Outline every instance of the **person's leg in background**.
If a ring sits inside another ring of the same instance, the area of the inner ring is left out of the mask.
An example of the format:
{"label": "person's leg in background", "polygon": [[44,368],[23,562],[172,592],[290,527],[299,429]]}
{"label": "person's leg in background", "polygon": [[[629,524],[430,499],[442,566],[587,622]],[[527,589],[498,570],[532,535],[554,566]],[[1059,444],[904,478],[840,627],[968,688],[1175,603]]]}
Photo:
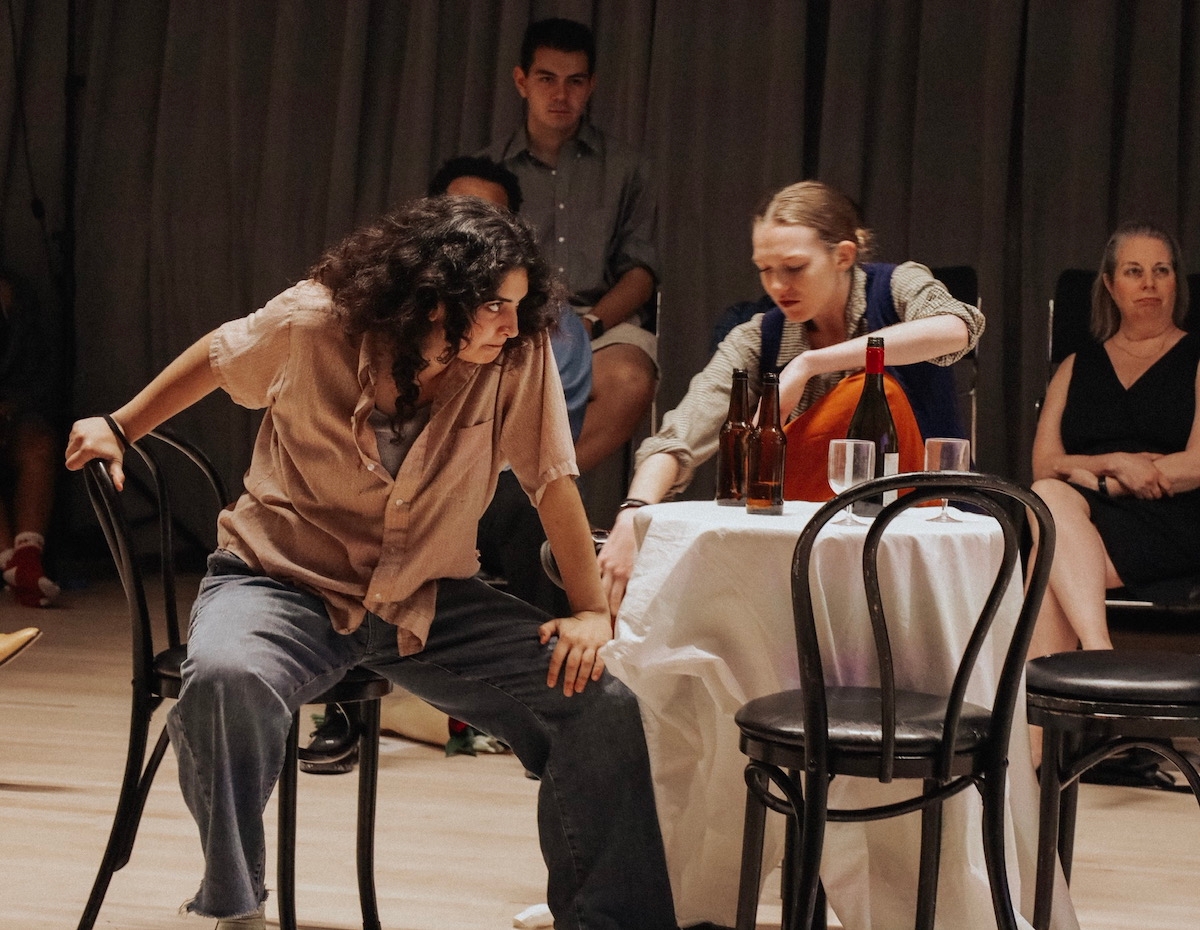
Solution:
{"label": "person's leg in background", "polygon": [[50,522],[60,450],[52,427],[40,417],[9,410],[7,414],[3,451],[12,479],[9,509],[0,511],[0,572],[18,603],[28,607],[46,607],[51,605],[60,593],[58,585],[46,577],[43,562],[45,535]]}

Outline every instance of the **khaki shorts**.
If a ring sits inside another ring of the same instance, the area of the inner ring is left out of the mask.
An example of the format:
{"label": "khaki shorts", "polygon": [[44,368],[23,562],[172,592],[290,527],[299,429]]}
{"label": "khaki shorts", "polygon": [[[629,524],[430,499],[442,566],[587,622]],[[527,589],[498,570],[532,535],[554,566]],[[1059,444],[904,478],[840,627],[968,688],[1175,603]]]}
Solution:
{"label": "khaki shorts", "polygon": [[656,335],[635,324],[627,322],[623,322],[611,328],[605,330],[604,334],[590,343],[593,353],[610,345],[623,344],[633,345],[640,349],[648,356],[655,367],[656,377],[659,373],[657,361],[657,340]]}

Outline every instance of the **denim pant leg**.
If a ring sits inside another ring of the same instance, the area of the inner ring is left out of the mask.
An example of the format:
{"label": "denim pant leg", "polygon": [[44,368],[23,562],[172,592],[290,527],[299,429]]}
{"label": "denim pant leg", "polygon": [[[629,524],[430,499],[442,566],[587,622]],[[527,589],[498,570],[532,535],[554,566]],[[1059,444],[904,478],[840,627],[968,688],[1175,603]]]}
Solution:
{"label": "denim pant leg", "polygon": [[212,555],[193,608],[181,695],[166,720],[177,757],[182,794],[199,828],[205,864],[201,887],[186,909],[211,917],[240,917],[253,912],[266,898],[263,811],[281,771],[294,711],[338,680],[364,653],[366,635],[341,636],[332,627],[320,598],[264,576],[253,575],[242,561],[220,550]]}
{"label": "denim pant leg", "polygon": [[[537,630],[547,615],[476,580],[440,580],[436,616],[425,650],[405,658],[373,647],[364,662],[435,706],[509,744],[525,767],[540,777],[538,816],[542,851],[549,871],[548,902],[558,930],[675,930],[676,925],[650,777],[649,763],[637,700],[624,685],[608,674],[571,698],[545,684],[552,645],[540,645]],[[376,631],[384,622],[368,614],[372,646],[385,640]]]}

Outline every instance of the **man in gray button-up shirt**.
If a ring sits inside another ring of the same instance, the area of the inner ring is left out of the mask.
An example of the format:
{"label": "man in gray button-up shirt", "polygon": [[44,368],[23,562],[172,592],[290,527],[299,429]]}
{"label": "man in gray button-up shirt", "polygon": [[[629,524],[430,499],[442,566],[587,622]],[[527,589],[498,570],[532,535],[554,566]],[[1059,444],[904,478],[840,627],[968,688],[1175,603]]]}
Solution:
{"label": "man in gray button-up shirt", "polygon": [[543,252],[568,287],[572,303],[590,331],[593,351],[593,391],[576,451],[579,468],[584,473],[626,443],[652,403],[657,376],[655,336],[642,327],[638,314],[654,297],[657,279],[654,237],[656,206],[646,162],[637,152],[606,136],[586,121],[587,106],[595,86],[593,34],[586,26],[569,20],[553,19],[532,23],[526,33],[513,81],[526,103],[525,124],[484,152],[510,169],[519,177],[525,201],[520,212],[536,226]]}

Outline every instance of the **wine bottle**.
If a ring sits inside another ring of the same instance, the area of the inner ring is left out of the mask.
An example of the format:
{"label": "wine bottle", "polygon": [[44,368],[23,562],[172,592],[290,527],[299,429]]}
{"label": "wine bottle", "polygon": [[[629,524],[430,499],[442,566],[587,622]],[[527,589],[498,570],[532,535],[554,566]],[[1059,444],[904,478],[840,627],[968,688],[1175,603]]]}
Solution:
{"label": "wine bottle", "polygon": [[783,488],[786,451],[786,438],[780,422],[780,410],[778,376],[772,372],[763,375],[763,390],[758,422],[752,429],[748,441],[746,489],[746,506],[749,513],[781,515],[783,511]]}
{"label": "wine bottle", "polygon": [[719,434],[718,445],[718,473],[715,499],[718,504],[742,506],[745,502],[747,443],[752,426],[748,419],[749,399],[748,376],[746,369],[734,369],[728,414]]}
{"label": "wine bottle", "polygon": [[[865,375],[862,392],[849,426],[847,438],[873,441],[876,445],[875,466],[875,477],[897,474],[899,467],[899,450],[897,433],[884,388],[884,338],[870,335],[867,345]],[[895,499],[895,491],[886,495],[869,498],[854,504],[854,513],[871,517],[878,513],[883,505]]]}

